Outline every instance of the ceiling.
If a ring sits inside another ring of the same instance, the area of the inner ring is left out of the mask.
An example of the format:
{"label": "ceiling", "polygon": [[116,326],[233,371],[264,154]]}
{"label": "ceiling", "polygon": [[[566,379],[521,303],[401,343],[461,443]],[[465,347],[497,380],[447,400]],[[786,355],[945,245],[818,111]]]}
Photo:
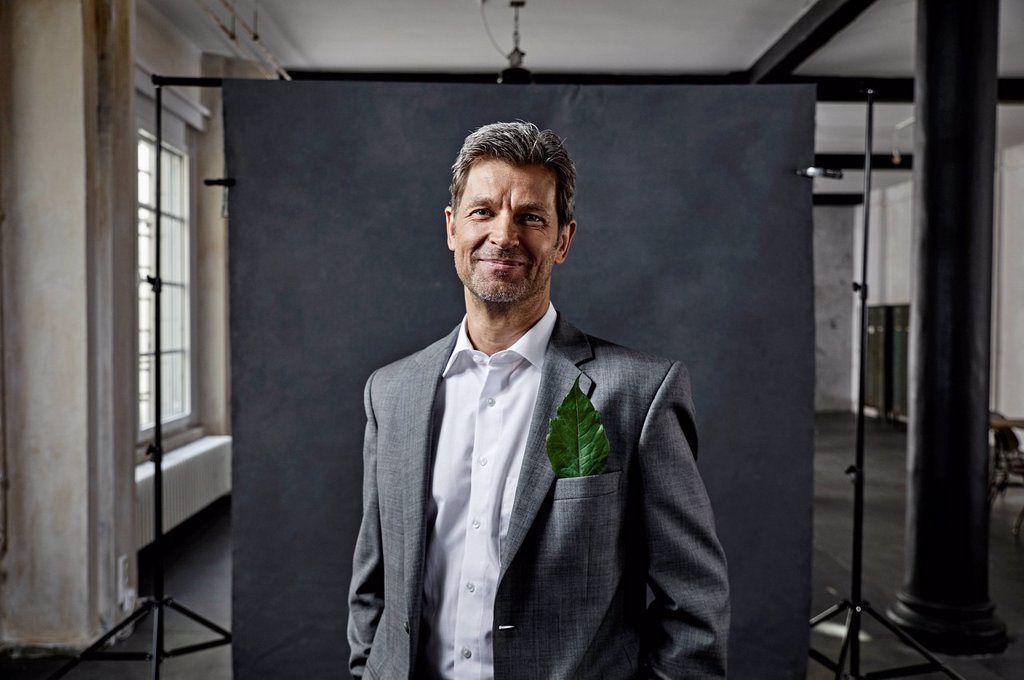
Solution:
{"label": "ceiling", "polygon": [[[209,16],[211,12],[230,25],[225,5],[233,5],[239,16],[252,26],[256,9],[259,40],[289,71],[314,71],[496,74],[508,64],[505,56],[512,48],[513,12],[507,0],[150,0],[169,21],[203,51],[249,58],[244,46],[230,41]],[[746,70],[815,3],[809,0],[529,0],[520,12],[521,49],[526,53],[524,66],[536,74],[559,73],[646,75],[725,75]],[[916,0],[878,0],[794,70],[798,76],[913,77]],[[865,106],[857,103],[818,103],[816,149],[820,153],[856,153],[863,150]],[[1001,0],[999,68],[1000,77],[1024,76],[1024,0]],[[912,152],[913,123],[897,132],[896,126],[914,115],[910,104],[878,104],[873,148],[876,153]],[[999,147],[1024,143],[1024,104],[999,106]],[[859,192],[863,173],[848,172],[845,181],[816,180],[816,192]],[[909,180],[909,171],[877,172],[875,187]]]}

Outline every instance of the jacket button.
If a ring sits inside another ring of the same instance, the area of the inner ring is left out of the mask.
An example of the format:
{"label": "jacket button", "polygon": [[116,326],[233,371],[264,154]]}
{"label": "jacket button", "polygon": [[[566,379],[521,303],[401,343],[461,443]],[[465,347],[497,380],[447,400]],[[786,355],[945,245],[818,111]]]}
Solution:
{"label": "jacket button", "polygon": [[407,619],[404,623],[404,630],[408,635],[410,632],[410,626],[408,621]]}

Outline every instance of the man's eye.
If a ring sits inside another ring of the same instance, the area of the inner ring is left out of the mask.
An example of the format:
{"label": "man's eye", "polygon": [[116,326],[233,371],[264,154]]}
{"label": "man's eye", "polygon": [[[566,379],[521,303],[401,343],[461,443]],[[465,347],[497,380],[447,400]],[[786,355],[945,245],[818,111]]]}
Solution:
{"label": "man's eye", "polygon": [[521,218],[526,222],[536,224],[541,224],[544,222],[543,218],[538,215],[534,214],[526,214]]}
{"label": "man's eye", "polygon": [[471,211],[469,215],[480,216],[489,216],[492,212],[486,208],[476,208]]}

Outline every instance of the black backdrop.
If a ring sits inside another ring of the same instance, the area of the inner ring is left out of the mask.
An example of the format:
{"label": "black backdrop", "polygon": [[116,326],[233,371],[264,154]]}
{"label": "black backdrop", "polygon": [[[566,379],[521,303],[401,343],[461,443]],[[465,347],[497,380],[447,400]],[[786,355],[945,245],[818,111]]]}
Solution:
{"label": "black backdrop", "polygon": [[810,580],[813,419],[813,293],[811,247],[811,183],[793,172],[813,163],[814,90],[807,86],[531,86],[314,82],[228,81],[224,87],[228,175],[238,180],[230,195],[230,301],[234,476],[233,527],[233,619],[235,676],[238,680],[346,677],[346,592],[360,511],[362,386],[372,369],[427,344],[456,326],[465,309],[445,240],[443,216],[451,163],[466,133],[493,120],[528,119],[563,135],[578,167],[578,231],[568,262],[555,270],[552,298],[559,312],[592,334],[686,362],[691,370],[700,436],[699,463],[710,493],[728,558],[733,597],[730,675],[747,680],[805,677]]}

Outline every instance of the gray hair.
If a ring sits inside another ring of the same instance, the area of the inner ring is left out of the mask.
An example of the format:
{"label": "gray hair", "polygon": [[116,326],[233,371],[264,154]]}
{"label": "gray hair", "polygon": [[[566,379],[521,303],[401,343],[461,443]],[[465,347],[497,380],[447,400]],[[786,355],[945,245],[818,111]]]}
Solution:
{"label": "gray hair", "polygon": [[516,166],[531,165],[540,165],[554,171],[556,178],[556,205],[559,228],[564,229],[574,218],[576,168],[564,146],[563,140],[550,130],[541,131],[535,124],[523,121],[494,123],[480,127],[467,137],[452,167],[452,182],[450,188],[452,209],[457,209],[472,165],[479,160],[490,159],[500,160]]}

